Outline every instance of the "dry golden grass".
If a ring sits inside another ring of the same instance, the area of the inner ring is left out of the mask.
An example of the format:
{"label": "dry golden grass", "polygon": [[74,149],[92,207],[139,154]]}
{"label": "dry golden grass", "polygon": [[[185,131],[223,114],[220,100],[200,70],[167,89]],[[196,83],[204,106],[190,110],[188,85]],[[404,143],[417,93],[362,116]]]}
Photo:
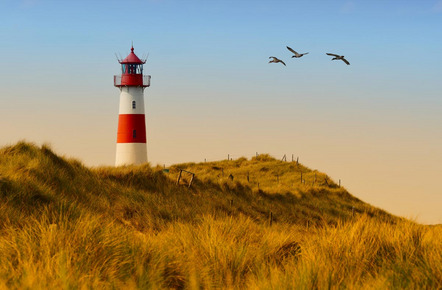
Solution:
{"label": "dry golden grass", "polygon": [[[183,164],[172,167],[170,173],[164,174],[161,169],[148,166],[86,169],[79,161],[65,159],[54,154],[48,146],[39,147],[22,142],[0,150],[0,288],[55,289],[88,288],[195,289],[230,288],[235,289],[378,288],[442,289],[442,227],[426,226],[393,216],[360,201],[330,180],[323,182],[325,175],[294,163],[277,161],[269,156],[201,164]],[[175,185],[178,167],[196,173],[197,178],[191,188]],[[268,221],[269,211],[275,217],[271,226]],[[300,182],[300,169],[306,182]],[[315,173],[318,182],[313,184]]]}

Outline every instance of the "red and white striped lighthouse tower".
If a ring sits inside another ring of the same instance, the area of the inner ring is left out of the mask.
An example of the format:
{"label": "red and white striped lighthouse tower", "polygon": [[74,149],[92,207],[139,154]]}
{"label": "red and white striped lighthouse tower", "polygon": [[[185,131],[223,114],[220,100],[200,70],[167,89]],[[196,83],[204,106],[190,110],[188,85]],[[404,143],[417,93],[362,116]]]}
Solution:
{"label": "red and white striped lighthouse tower", "polygon": [[122,75],[114,75],[114,86],[120,88],[119,118],[117,136],[116,159],[115,166],[137,164],[141,164],[147,162],[146,129],[144,105],[144,89],[150,86],[150,75],[143,75],[143,65],[146,61],[139,58],[135,55],[133,45],[130,54],[123,60],[119,60],[122,70]]}

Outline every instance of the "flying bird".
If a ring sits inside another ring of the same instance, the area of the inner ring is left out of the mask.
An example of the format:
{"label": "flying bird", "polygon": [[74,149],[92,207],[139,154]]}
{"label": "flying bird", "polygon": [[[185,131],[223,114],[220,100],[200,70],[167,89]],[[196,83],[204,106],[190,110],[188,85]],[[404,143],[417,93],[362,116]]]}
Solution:
{"label": "flying bird", "polygon": [[345,56],[341,56],[336,54],[329,53],[325,53],[330,56],[334,56],[335,57],[331,60],[341,60],[347,64],[347,65],[351,65],[350,64],[344,57]]}
{"label": "flying bird", "polygon": [[274,58],[270,61],[268,62],[271,63],[279,63],[279,62],[283,64],[285,66],[287,65],[281,60],[275,57],[271,56],[271,57],[268,58]]}
{"label": "flying bird", "polygon": [[294,58],[299,58],[309,53],[307,52],[308,53],[304,53],[300,54],[296,52],[296,51],[291,48],[287,46],[286,46],[288,50],[292,52],[293,53],[295,54],[291,57]]}

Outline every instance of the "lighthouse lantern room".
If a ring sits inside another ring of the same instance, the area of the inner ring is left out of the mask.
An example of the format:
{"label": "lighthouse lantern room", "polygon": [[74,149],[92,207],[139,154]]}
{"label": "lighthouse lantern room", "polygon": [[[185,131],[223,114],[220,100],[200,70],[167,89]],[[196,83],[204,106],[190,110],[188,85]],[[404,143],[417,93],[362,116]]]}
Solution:
{"label": "lighthouse lantern room", "polygon": [[150,86],[150,75],[143,75],[143,66],[146,61],[137,57],[132,46],[130,54],[123,60],[118,60],[121,65],[122,75],[114,75],[114,86],[120,89],[119,119],[118,124],[116,156],[116,166],[136,164],[141,164],[147,162],[147,148],[146,127],[144,105],[144,89]]}

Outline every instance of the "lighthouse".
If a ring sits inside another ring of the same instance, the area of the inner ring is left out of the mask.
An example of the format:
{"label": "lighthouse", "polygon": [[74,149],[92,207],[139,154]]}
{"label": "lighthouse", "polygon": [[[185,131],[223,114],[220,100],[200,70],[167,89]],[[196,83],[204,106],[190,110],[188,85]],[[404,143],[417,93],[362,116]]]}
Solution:
{"label": "lighthouse", "polygon": [[121,75],[114,75],[114,86],[120,89],[119,117],[117,135],[116,157],[115,166],[138,164],[147,163],[147,146],[144,98],[144,92],[145,88],[150,86],[150,75],[143,75],[143,66],[146,61],[137,57],[132,46],[130,54],[124,59],[118,61],[121,65]]}

